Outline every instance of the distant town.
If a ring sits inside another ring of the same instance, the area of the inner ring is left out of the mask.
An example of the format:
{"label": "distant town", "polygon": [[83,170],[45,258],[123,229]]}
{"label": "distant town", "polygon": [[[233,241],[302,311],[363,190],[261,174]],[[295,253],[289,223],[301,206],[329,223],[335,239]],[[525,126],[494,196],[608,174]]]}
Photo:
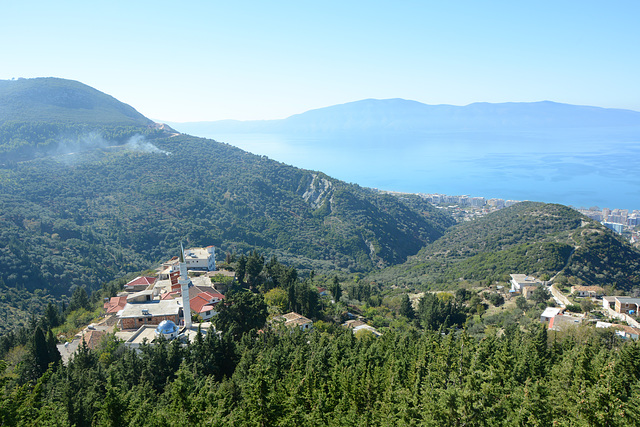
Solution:
{"label": "distant town", "polygon": [[[439,208],[448,210],[458,221],[469,221],[473,219],[521,202],[517,200],[507,200],[496,198],[487,199],[483,197],[472,197],[468,195],[448,195],[435,193],[431,194],[418,193],[417,195]],[[640,243],[640,229],[636,228],[640,225],[640,210],[634,210],[630,213],[628,209],[616,209],[600,208],[596,206],[588,208],[569,206],[592,219],[598,221],[608,228],[628,239],[634,245]],[[400,195],[403,193],[388,192],[392,194]]]}

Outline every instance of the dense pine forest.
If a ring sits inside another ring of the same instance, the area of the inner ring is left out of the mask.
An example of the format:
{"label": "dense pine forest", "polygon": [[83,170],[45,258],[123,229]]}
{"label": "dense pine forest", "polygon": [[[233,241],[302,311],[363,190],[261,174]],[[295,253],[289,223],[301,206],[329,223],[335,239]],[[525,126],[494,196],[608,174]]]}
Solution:
{"label": "dense pine forest", "polygon": [[13,386],[5,377],[6,392],[0,397],[0,418],[2,425],[132,425],[311,425],[475,425],[479,426],[548,425],[636,425],[640,400],[638,359],[640,351],[638,342],[620,344],[611,332],[580,328],[570,333],[548,335],[545,326],[532,326],[526,330],[515,327],[477,340],[462,330],[444,328],[406,329],[386,333],[381,337],[361,336],[339,329],[317,330],[310,333],[266,328],[257,333],[254,329],[236,339],[229,334],[201,336],[185,348],[176,341],[144,346],[138,355],[112,339],[105,340],[96,352],[82,346],[67,367],[55,362],[33,383]]}

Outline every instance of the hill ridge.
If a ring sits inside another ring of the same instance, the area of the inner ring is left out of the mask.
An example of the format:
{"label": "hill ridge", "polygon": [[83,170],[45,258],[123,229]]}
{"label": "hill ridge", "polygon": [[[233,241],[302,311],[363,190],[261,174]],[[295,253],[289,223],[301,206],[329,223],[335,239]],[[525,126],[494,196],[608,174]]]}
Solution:
{"label": "hill ridge", "polygon": [[498,129],[523,129],[534,130],[541,127],[554,128],[627,126],[632,127],[640,127],[640,112],[630,110],[568,104],[551,101],[492,103],[478,102],[462,106],[443,104],[425,104],[420,102],[401,98],[379,99],[369,98],[310,110],[281,119],[244,121],[234,120],[206,121],[179,123],[169,122],[173,127],[187,133],[207,132],[234,133],[279,133],[401,131],[423,132],[436,130],[453,131],[467,130],[488,131]]}
{"label": "hill ridge", "polygon": [[78,81],[52,77],[41,77],[32,79],[0,80],[0,125],[9,122],[42,122],[73,123],[123,125],[153,126],[154,122],[145,117],[132,107],[98,90]]}

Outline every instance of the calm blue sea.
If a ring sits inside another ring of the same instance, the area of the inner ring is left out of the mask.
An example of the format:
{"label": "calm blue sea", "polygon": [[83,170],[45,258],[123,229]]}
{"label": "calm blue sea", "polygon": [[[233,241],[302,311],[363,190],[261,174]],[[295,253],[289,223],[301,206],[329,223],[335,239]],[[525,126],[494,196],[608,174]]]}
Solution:
{"label": "calm blue sea", "polygon": [[593,206],[626,209],[640,209],[640,129],[635,128],[589,130],[579,129],[548,130],[532,132],[502,131],[404,134],[368,135],[359,134],[327,135],[233,134],[198,135],[227,143],[253,153],[267,156],[275,160],[302,168],[321,171],[336,178],[368,187],[414,193],[436,193],[559,203],[576,207],[589,207]]}

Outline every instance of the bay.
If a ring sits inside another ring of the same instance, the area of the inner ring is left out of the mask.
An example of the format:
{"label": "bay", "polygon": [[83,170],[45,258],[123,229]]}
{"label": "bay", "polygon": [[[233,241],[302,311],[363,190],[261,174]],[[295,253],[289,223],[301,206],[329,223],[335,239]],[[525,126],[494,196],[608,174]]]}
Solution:
{"label": "bay", "polygon": [[595,128],[487,131],[366,133],[360,132],[345,133],[289,134],[267,133],[202,134],[198,135],[224,142],[250,152],[301,168],[321,171],[333,177],[367,187],[400,192],[479,196],[509,200],[531,200],[583,207],[597,206],[601,208],[640,209],[640,128],[633,127]]}

